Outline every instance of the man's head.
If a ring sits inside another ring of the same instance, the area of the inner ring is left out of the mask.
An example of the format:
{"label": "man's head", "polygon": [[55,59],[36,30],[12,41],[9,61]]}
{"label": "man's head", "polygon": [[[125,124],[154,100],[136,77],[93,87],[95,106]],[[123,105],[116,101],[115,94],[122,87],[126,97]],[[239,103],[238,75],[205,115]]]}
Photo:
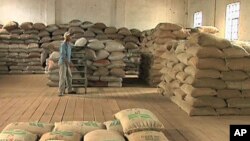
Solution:
{"label": "man's head", "polygon": [[71,37],[70,32],[65,32],[64,35],[64,40],[66,41],[70,41]]}

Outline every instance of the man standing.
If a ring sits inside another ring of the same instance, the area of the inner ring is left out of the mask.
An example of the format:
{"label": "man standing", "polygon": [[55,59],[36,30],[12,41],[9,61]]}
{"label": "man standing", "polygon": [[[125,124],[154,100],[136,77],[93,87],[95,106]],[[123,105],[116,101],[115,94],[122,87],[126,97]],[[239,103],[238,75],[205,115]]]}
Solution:
{"label": "man standing", "polygon": [[62,44],[61,45],[60,50],[59,65],[59,96],[63,96],[64,95],[66,86],[65,83],[67,83],[68,90],[68,94],[75,94],[76,92],[72,90],[72,76],[71,69],[70,67],[72,66],[71,59],[71,48],[70,41],[71,39],[69,31],[64,34],[64,40]]}

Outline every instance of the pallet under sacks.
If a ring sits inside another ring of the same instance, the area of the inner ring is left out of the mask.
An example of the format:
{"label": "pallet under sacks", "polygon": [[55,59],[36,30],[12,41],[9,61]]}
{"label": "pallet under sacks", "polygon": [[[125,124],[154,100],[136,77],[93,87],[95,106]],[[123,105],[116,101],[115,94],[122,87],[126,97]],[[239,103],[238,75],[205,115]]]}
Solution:
{"label": "pallet under sacks", "polygon": [[246,44],[231,44],[228,40],[216,37],[216,36],[204,33],[199,33],[192,35],[188,41],[180,42],[178,46],[171,51],[166,53],[165,58],[167,66],[161,70],[164,79],[159,86],[164,93],[169,95],[172,101],[179,106],[190,115],[250,115],[250,101],[249,97],[250,85],[250,77],[249,73],[250,69],[249,65],[250,61],[248,52],[250,46]]}
{"label": "pallet under sacks", "polygon": [[161,82],[161,78],[162,74],[161,75],[160,71],[164,66],[164,65],[160,56],[165,52],[169,50],[169,46],[173,45],[171,44],[176,44],[178,40],[185,39],[189,36],[189,32],[184,29],[180,26],[175,24],[167,23],[162,23],[157,25],[155,29],[150,30],[146,31],[143,33],[144,37],[142,44],[142,59],[140,69],[140,75],[139,77],[145,81],[151,86],[155,87]]}
{"label": "pallet under sacks", "polygon": [[[82,46],[83,50],[86,54],[81,57],[85,58],[87,59],[86,63],[88,68],[87,71],[88,85],[91,86],[98,86],[107,87],[105,86],[114,87],[122,87],[122,81],[124,76],[125,78],[125,72],[124,70],[125,64],[123,61],[124,56],[125,58],[124,50],[124,46],[118,42],[110,40],[103,41],[95,40],[91,40],[87,42],[85,38],[81,38],[76,41],[75,46]],[[50,86],[58,86],[59,75],[58,74],[58,62],[59,54],[55,49],[54,51],[47,60],[47,65],[46,69],[47,71],[48,77],[50,81],[48,84]],[[79,61],[77,62],[80,64],[83,62]],[[73,74],[73,77],[79,77],[77,76]],[[76,67],[77,70],[81,69],[78,67]],[[82,56],[72,56],[75,57],[80,57]],[[82,55],[80,54],[74,54],[77,55]]]}

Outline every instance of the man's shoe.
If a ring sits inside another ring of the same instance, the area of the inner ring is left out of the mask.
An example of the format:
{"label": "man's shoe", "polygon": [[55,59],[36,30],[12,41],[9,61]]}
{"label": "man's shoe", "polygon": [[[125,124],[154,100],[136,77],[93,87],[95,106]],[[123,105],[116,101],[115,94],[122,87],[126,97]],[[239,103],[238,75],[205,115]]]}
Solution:
{"label": "man's shoe", "polygon": [[69,94],[76,94],[76,91],[71,91],[69,92],[67,93]]}

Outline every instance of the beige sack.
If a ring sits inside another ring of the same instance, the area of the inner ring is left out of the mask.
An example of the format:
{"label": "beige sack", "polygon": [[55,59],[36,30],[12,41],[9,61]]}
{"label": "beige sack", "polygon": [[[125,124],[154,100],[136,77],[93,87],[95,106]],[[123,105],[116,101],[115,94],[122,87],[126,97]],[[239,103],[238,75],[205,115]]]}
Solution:
{"label": "beige sack", "polygon": [[37,136],[36,135],[26,131],[18,129],[12,129],[14,130],[2,131],[0,134],[0,140],[3,141],[35,141],[37,140]]}
{"label": "beige sack", "polygon": [[203,96],[195,98],[188,95],[185,98],[185,99],[188,103],[194,107],[206,107],[221,108],[226,107],[227,105],[224,99],[211,96]]}
{"label": "beige sack", "polygon": [[96,57],[95,60],[98,61],[96,60],[100,60],[108,58],[109,54],[110,56],[109,52],[105,51],[107,50],[102,49],[100,51],[99,49],[96,53]]}
{"label": "beige sack", "polygon": [[208,96],[213,96],[217,94],[216,91],[216,90],[209,88],[196,88],[191,85],[187,84],[184,84],[180,87],[182,91],[189,95],[193,97]]}
{"label": "beige sack", "polygon": [[66,131],[52,131],[54,132],[49,132],[45,134],[43,134],[43,135],[40,139],[39,141],[57,140],[70,141],[81,141],[82,137],[80,134],[72,132]]}
{"label": "beige sack", "polygon": [[220,38],[216,36],[210,34],[204,33],[200,33],[199,36],[199,45],[204,46],[212,46],[222,49],[226,48],[231,46],[230,40],[229,42],[227,39]]}
{"label": "beige sack", "polygon": [[177,31],[182,29],[182,27],[176,24],[168,23],[161,23],[157,25],[156,28],[157,29],[164,30],[173,31]]}
{"label": "beige sack", "polygon": [[177,54],[177,59],[178,57],[179,61],[186,65],[190,64],[189,63],[189,59],[193,56],[191,54],[183,53],[179,53],[181,54]]}
{"label": "beige sack", "polygon": [[124,50],[125,48],[121,43],[114,41],[107,41],[106,44],[105,50],[107,50],[109,52],[119,52]]}
{"label": "beige sack", "polygon": [[192,84],[193,84],[194,87],[203,88],[209,88],[218,89],[222,89],[226,88],[227,85],[226,85],[224,81],[219,79],[206,78],[202,78],[200,79],[194,79]]}
{"label": "beige sack", "polygon": [[198,69],[193,68],[195,67],[189,66],[184,69],[185,73],[189,74],[190,75],[195,78],[220,78],[221,75],[219,71],[210,69],[202,69],[204,70]]}
{"label": "beige sack", "polygon": [[110,74],[114,76],[120,77],[124,78],[122,77],[125,77],[125,71],[121,68],[113,68],[110,70]]}
{"label": "beige sack", "polygon": [[231,71],[227,72],[221,72],[221,79],[227,81],[236,81],[239,80],[237,81],[244,80],[249,77],[245,72],[241,71]]}
{"label": "beige sack", "polygon": [[227,81],[225,82],[227,86],[227,88],[231,89],[246,90],[250,89],[250,79],[246,79],[248,80],[240,81]]}
{"label": "beige sack", "polygon": [[96,41],[91,42],[86,46],[94,50],[98,50],[106,48],[105,47],[102,41],[100,41],[96,40]]}
{"label": "beige sack", "polygon": [[245,49],[238,47],[236,47],[232,46],[234,47],[223,49],[223,53],[224,52],[226,58],[242,58],[250,55],[249,54],[249,53],[244,50]]}
{"label": "beige sack", "polygon": [[219,49],[215,47],[203,47],[195,46],[193,47],[187,47],[189,48],[185,51],[189,54],[193,54],[191,55],[196,56],[199,58],[225,58],[225,55],[222,50]]}
{"label": "beige sack", "polygon": [[228,107],[243,108],[250,108],[250,98],[232,98],[227,100],[228,106]]}
{"label": "beige sack", "polygon": [[237,59],[227,59],[227,63],[228,67],[232,70],[237,70],[246,71],[250,71],[250,64],[249,66],[250,62],[250,58],[241,58]]}
{"label": "beige sack", "polygon": [[3,130],[3,131],[8,130],[17,129],[24,130],[37,135],[41,135],[47,132],[53,131],[52,130],[54,126],[53,124],[47,123],[30,122],[14,122],[16,123],[11,123],[6,126]]}
{"label": "beige sack", "polygon": [[129,109],[123,110],[115,114],[115,118],[121,121],[124,133],[132,133],[137,131],[148,130],[161,130],[165,127],[163,125],[153,113],[148,110],[144,109],[135,108],[133,109]]}
{"label": "beige sack", "polygon": [[188,64],[196,68],[201,69],[213,69],[221,71],[226,71],[228,70],[228,66],[227,68],[225,60],[221,59],[210,58],[202,59],[198,59],[197,57],[193,57],[189,59]]}
{"label": "beige sack", "polygon": [[128,139],[128,141],[169,141],[166,137],[162,132],[152,131],[140,131],[142,132],[138,132],[130,134],[131,135],[126,135],[126,136]]}
{"label": "beige sack", "polygon": [[224,89],[220,90],[217,91],[217,96],[221,98],[227,99],[230,98],[237,98],[241,97],[241,92],[238,90]]}
{"label": "beige sack", "polygon": [[92,130],[103,129],[106,127],[101,123],[93,121],[64,121],[62,122],[56,122],[55,125],[54,131],[67,131],[74,132],[84,135],[89,132],[94,131]]}
{"label": "beige sack", "polygon": [[119,133],[120,132],[109,130],[97,130],[93,131],[89,133],[84,136],[84,141],[125,141],[124,137]]}
{"label": "beige sack", "polygon": [[123,134],[123,131],[122,126],[119,120],[111,120],[113,121],[108,121],[104,122],[105,127],[106,125],[107,130],[113,130],[118,132],[122,134]]}
{"label": "beige sack", "polygon": [[113,52],[109,55],[108,59],[112,61],[118,60],[122,60],[125,56],[126,55],[122,52]]}

